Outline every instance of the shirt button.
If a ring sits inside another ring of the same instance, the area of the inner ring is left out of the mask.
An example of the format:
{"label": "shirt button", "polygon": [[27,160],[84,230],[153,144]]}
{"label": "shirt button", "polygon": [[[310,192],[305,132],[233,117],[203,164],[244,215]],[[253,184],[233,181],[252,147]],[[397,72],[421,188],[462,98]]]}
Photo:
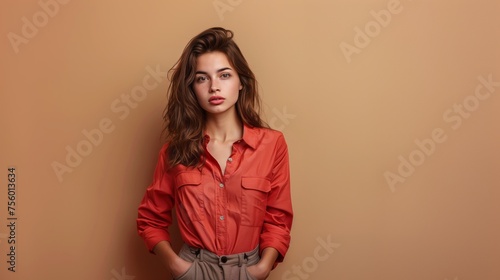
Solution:
{"label": "shirt button", "polygon": [[228,159],[229,162],[232,162],[233,160],[230,156]]}
{"label": "shirt button", "polygon": [[224,216],[221,215],[219,218],[222,222],[224,220]]}
{"label": "shirt button", "polygon": [[219,185],[220,188],[223,188],[224,186],[223,182],[222,184],[221,182]]}

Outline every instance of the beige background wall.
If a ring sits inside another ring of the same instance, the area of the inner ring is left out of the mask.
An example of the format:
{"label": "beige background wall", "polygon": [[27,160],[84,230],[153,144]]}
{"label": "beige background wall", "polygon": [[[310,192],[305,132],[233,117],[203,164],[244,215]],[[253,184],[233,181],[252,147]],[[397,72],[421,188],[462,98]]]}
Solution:
{"label": "beige background wall", "polygon": [[[231,29],[260,82],[268,122],[285,133],[290,149],[295,216],[291,248],[283,264],[274,271],[269,279],[381,279],[431,280],[500,279],[500,177],[500,39],[499,0],[472,1],[388,0],[366,1],[260,1],[254,0],[140,1],[29,1],[1,1],[0,80],[0,168],[0,279],[94,279],[117,280],[168,279],[157,258],[149,254],[135,230],[136,207],[151,180],[160,142],[161,118],[168,83],[165,73],[175,62],[189,39],[206,28],[219,25]],[[8,272],[7,169],[10,165],[17,167],[16,273]],[[92,144],[84,134],[92,135]],[[148,89],[141,88],[145,79]]]}

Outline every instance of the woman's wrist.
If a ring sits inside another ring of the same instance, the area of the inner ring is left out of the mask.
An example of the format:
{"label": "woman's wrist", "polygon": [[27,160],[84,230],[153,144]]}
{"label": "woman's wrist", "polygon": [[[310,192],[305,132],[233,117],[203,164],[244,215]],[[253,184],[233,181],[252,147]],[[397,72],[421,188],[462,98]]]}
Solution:
{"label": "woman's wrist", "polygon": [[181,275],[187,271],[190,267],[191,263],[183,259],[177,254],[173,250],[170,243],[166,241],[162,241],[157,244],[153,250],[155,254],[157,254],[160,258],[165,267],[169,270],[173,277],[177,277]]}
{"label": "woman's wrist", "polygon": [[262,252],[261,258],[258,264],[262,270],[263,269],[267,270],[270,272],[272,269],[279,255],[279,253],[276,249],[271,247],[266,247]]}
{"label": "woman's wrist", "polygon": [[263,274],[268,275],[270,274],[273,265],[269,265],[269,263],[260,261],[255,265],[258,269],[258,270],[262,272]]}
{"label": "woman's wrist", "polygon": [[160,258],[164,264],[168,269],[172,269],[172,268],[178,260],[178,256],[174,251],[168,241],[161,241],[154,247],[153,252],[160,257]]}

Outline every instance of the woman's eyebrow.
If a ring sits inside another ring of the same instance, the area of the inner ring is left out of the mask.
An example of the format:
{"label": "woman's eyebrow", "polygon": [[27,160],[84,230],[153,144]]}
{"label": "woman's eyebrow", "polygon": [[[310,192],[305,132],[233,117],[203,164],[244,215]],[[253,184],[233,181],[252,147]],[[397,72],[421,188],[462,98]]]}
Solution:
{"label": "woman's eyebrow", "polygon": [[[219,69],[216,71],[217,73],[228,70],[233,70],[229,67],[225,67],[220,69]],[[195,74],[205,74],[206,76],[207,72],[203,71],[196,71]]]}

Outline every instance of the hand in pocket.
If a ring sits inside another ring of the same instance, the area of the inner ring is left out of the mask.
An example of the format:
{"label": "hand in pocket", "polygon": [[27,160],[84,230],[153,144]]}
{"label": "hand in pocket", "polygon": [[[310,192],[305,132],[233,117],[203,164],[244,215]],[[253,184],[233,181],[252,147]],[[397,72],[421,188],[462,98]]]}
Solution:
{"label": "hand in pocket", "polygon": [[247,267],[247,273],[253,278],[257,280],[266,280],[270,273],[270,271],[263,269],[257,264],[258,265],[252,265]]}
{"label": "hand in pocket", "polygon": [[178,257],[174,263],[170,266],[171,273],[174,278],[175,279],[176,279],[186,273],[190,268],[193,264],[194,263],[185,260],[179,257]]}

